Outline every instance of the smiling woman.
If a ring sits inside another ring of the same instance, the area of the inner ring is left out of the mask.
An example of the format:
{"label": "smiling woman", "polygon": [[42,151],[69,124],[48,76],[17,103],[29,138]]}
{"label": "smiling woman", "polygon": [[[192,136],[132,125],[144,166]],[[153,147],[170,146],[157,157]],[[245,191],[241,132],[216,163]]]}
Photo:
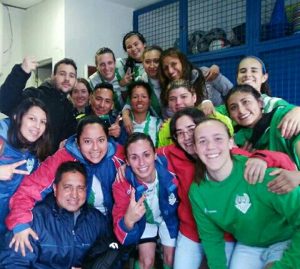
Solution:
{"label": "smiling woman", "polygon": [[232,88],[228,94],[226,101],[226,105],[231,118],[236,122],[238,126],[234,138],[237,145],[241,147],[245,146],[250,147],[253,149],[266,149],[283,152],[289,155],[296,164],[299,170],[300,166],[300,135],[295,135],[288,139],[282,137],[281,133],[278,127],[283,118],[295,107],[291,105],[281,106],[273,110],[269,113],[263,113],[262,109],[263,105],[260,93],[256,89],[246,83],[245,85],[239,85]]}
{"label": "smiling woman", "polygon": [[[25,178],[23,183],[19,189],[12,198],[10,203],[11,207],[10,213],[7,219],[7,224],[10,229],[16,229],[21,232],[15,234],[13,239],[16,244],[20,243],[22,253],[25,253],[25,244],[30,250],[30,244],[28,240],[28,234],[32,234],[36,238],[37,236],[27,223],[31,221],[32,215],[31,210],[36,201],[42,199],[49,191],[53,183],[55,176],[55,172],[62,162],[77,160],[84,165],[87,171],[87,183],[88,203],[92,205],[104,214],[110,223],[113,203],[111,191],[117,168],[122,164],[123,155],[119,146],[108,138],[108,128],[102,120],[96,116],[88,116],[79,121],[77,128],[77,133],[69,138],[62,149],[58,150],[55,154],[47,158],[32,175]],[[39,196],[32,200],[31,192],[39,193]]]}
{"label": "smiling woman", "polygon": [[113,211],[114,225],[114,230],[117,237],[120,242],[125,245],[138,244],[139,255],[139,259],[136,263],[137,268],[152,268],[154,264],[156,243],[158,233],[163,247],[163,256],[164,264],[170,268],[172,267],[176,240],[178,229],[177,206],[178,206],[177,185],[176,177],[169,171],[165,157],[156,155],[154,146],[150,137],[143,133],[133,133],[128,139],[125,145],[125,151],[127,166],[124,180],[115,182],[113,186],[113,193],[115,200]]}
{"label": "smiling woman", "polygon": [[86,114],[90,113],[86,110],[88,109],[89,97],[92,92],[91,88],[87,80],[83,78],[78,78],[75,87],[71,90],[70,95],[74,108],[73,112],[75,117],[82,113]]}
{"label": "smiling woman", "polygon": [[[191,186],[189,193],[193,214],[197,224],[198,231],[201,236],[202,243],[208,262],[209,268],[213,269],[218,268],[244,269],[291,268],[299,268],[298,252],[300,219],[299,210],[300,189],[296,188],[291,192],[281,196],[268,191],[267,184],[275,177],[269,173],[273,170],[268,169],[264,175],[264,181],[260,184],[252,185],[243,179],[247,158],[235,155],[231,156],[230,151],[233,145],[233,140],[224,124],[216,119],[203,119],[197,126],[195,130],[195,150],[198,157],[198,166],[201,165],[203,169],[198,171],[195,176],[196,180]],[[230,257],[226,258],[224,244],[224,231],[232,234],[237,241],[230,262]]]}
{"label": "smiling woman", "polygon": [[2,147],[1,146],[0,165],[0,187],[1,205],[2,205],[0,213],[0,236],[6,229],[4,222],[5,218],[8,213],[8,205],[10,197],[12,196],[22,181],[24,176],[29,174],[37,168],[39,164],[39,159],[42,160],[48,155],[50,149],[49,140],[49,120],[47,111],[44,104],[37,99],[32,98],[28,98],[21,103],[17,108],[17,112],[12,115],[10,119],[4,119],[0,121],[0,139]]}
{"label": "smiling woman", "polygon": [[150,136],[155,146],[157,146],[158,142],[158,133],[162,123],[161,119],[152,115],[151,117],[149,109],[150,107],[151,91],[152,91],[150,86],[148,83],[141,81],[137,81],[131,83],[128,87],[128,94],[130,101],[131,108],[131,112],[130,116],[133,126],[133,132],[142,132]]}

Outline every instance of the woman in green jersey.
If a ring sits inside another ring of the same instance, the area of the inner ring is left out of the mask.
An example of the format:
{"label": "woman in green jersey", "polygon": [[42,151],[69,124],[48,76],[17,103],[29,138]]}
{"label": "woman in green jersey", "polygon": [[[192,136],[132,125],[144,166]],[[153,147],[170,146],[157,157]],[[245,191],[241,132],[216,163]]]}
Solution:
{"label": "woman in green jersey", "polygon": [[[268,191],[267,185],[274,177],[269,175],[272,169],[267,169],[262,183],[253,185],[244,180],[245,163],[248,158],[241,156],[231,156],[230,151],[234,143],[226,126],[221,122],[215,119],[205,119],[195,127],[195,150],[199,158],[197,166],[195,181],[190,188],[189,195],[200,238],[208,260],[209,269],[241,269],[280,269],[291,269],[300,268],[300,189],[296,188],[292,191],[283,195],[278,195]],[[226,264],[224,236],[224,231],[231,233],[236,238],[237,242],[229,268]]]}

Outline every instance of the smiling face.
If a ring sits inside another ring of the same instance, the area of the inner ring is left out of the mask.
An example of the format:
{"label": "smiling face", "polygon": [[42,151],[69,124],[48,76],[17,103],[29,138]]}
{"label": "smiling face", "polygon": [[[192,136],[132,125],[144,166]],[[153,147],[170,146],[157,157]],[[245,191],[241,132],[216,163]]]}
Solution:
{"label": "smiling face", "polygon": [[175,134],[177,142],[183,150],[192,156],[195,154],[194,143],[194,130],[196,125],[195,124],[191,117],[185,115],[177,119],[176,124],[176,130]]}
{"label": "smiling face", "polygon": [[102,126],[96,123],[92,123],[94,124],[87,124],[83,129],[78,142],[79,148],[82,154],[86,159],[92,163],[96,164],[100,162],[104,157],[107,153],[108,145],[107,137],[104,131]]}
{"label": "smiling face", "polygon": [[227,102],[227,105],[230,116],[233,120],[237,122],[237,124],[246,127],[254,128],[252,127],[259,121],[262,116],[262,109],[263,105],[262,101],[256,99],[251,93],[243,92],[236,92],[230,96]]}
{"label": "smiling face", "polygon": [[62,63],[57,67],[56,74],[52,76],[52,80],[54,83],[56,88],[60,90],[65,93],[67,93],[71,91],[74,87],[76,83],[76,77],[77,77],[75,68],[71,65]]}
{"label": "smiling face", "polygon": [[96,56],[97,66],[96,66],[98,71],[104,79],[108,81],[112,81],[114,79],[115,75],[115,63],[113,55],[110,53],[103,53],[105,54],[98,55]]}
{"label": "smiling face", "polygon": [[253,58],[246,58],[240,62],[238,69],[237,80],[237,84],[242,85],[246,84],[250,85],[255,88],[258,92],[261,92],[261,85],[265,82],[266,82],[268,78],[268,74],[263,74],[262,66],[260,62],[257,60]]}
{"label": "smiling face", "polygon": [[113,108],[113,93],[110,89],[102,88],[97,88],[99,89],[95,89],[90,98],[91,107],[95,115],[99,116],[109,114],[109,113]]}
{"label": "smiling face", "polygon": [[137,35],[133,35],[126,39],[125,43],[126,51],[128,55],[129,56],[135,60],[139,62],[142,62],[142,56],[145,46],[145,44],[141,41]]}
{"label": "smiling face", "polygon": [[175,113],[176,112],[184,108],[189,107],[194,107],[197,98],[195,93],[193,93],[186,88],[184,87],[181,87],[170,90],[168,93],[168,106],[171,111]]}
{"label": "smiling face", "polygon": [[77,109],[81,109],[88,105],[89,97],[89,93],[87,88],[84,83],[80,82],[78,82],[72,91],[71,97],[74,105]]}
{"label": "smiling face", "polygon": [[156,79],[158,74],[159,60],[161,53],[160,51],[156,50],[152,50],[145,53],[144,52],[143,62],[143,66],[145,70],[145,71],[150,78]]}
{"label": "smiling face", "polygon": [[162,65],[162,69],[166,77],[172,81],[175,80],[182,78],[182,65],[180,61],[177,57],[167,56],[163,59]]}
{"label": "smiling face", "polygon": [[232,162],[230,154],[230,151],[233,145],[233,140],[229,136],[225,126],[222,123],[215,120],[208,120],[198,125],[195,130],[195,151],[198,156],[205,165],[208,173],[214,180],[218,180],[220,181],[230,174],[232,167]]}
{"label": "smiling face", "polygon": [[132,106],[132,111],[138,113],[147,113],[149,109],[150,103],[150,99],[146,89],[142,86],[135,86],[133,90],[130,98],[131,108]]}
{"label": "smiling face", "polygon": [[58,206],[65,209],[70,212],[75,212],[79,210],[86,201],[86,181],[84,175],[75,170],[71,172],[66,172],[62,174],[62,177],[59,183],[53,185],[54,193]]}
{"label": "smiling face", "polygon": [[23,136],[27,141],[31,142],[35,142],[42,136],[46,129],[46,125],[47,121],[46,113],[39,107],[35,106],[33,106],[23,115],[20,128],[20,131]]}
{"label": "smiling face", "polygon": [[156,171],[155,168],[155,161],[156,155],[154,151],[149,142],[149,141],[142,139],[135,141],[128,146],[126,155],[127,157],[127,162],[131,167],[134,173],[139,180],[146,183],[150,183],[154,182],[155,178]]}

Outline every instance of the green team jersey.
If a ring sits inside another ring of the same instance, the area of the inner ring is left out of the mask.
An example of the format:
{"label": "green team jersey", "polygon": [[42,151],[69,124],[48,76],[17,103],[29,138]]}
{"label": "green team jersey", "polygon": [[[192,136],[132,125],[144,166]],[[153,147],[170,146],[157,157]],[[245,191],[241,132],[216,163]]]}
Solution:
{"label": "green team jersey", "polygon": [[[292,105],[291,105],[287,102],[284,99],[275,97],[271,97],[265,94],[261,94],[261,96],[264,105],[263,110],[264,113],[268,113],[272,111],[275,108],[281,106],[289,106],[296,107]],[[225,105],[224,104],[216,107],[216,111],[220,113],[229,117],[229,114],[227,110]]]}
{"label": "green team jersey", "polygon": [[268,191],[267,183],[274,178],[268,175],[272,169],[266,169],[264,182],[253,185],[249,184],[243,177],[245,167],[246,157],[240,156],[234,156],[233,161],[234,165],[231,174],[224,180],[220,182],[205,179],[199,184],[194,182],[191,186],[189,196],[191,203],[194,217],[196,221],[199,234],[208,260],[209,269],[227,269],[225,252],[224,231],[231,233],[237,241],[247,246],[260,247],[267,247],[275,243],[291,239],[291,245],[285,252],[281,260],[274,263],[271,269],[293,269],[300,268],[300,188],[296,188],[290,193],[279,195]]}
{"label": "green team jersey", "polygon": [[[289,105],[284,107],[278,107],[273,115],[269,126],[263,130],[261,135],[258,139],[253,142],[253,148],[258,149],[266,149],[270,150],[283,152],[289,155],[296,164],[299,170],[300,168],[300,161],[296,151],[296,143],[299,143],[300,139],[300,134],[289,139],[287,139],[281,136],[281,131],[277,127],[285,115],[295,107]],[[235,133],[234,138],[235,142],[239,147],[243,146],[246,142],[250,140],[253,134],[253,132],[257,132],[257,129],[251,128],[242,127]]]}

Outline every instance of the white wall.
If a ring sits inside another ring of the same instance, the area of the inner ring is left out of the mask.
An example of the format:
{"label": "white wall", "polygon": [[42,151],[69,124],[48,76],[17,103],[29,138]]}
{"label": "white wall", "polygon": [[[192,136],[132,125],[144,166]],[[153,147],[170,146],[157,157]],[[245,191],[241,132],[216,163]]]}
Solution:
{"label": "white wall", "polygon": [[[3,74],[0,78],[0,86],[15,63],[20,63],[25,55],[35,56],[39,62],[40,61],[51,58],[53,64],[65,57],[70,57],[74,59],[78,66],[78,76],[84,76],[84,66],[87,64],[94,64],[94,53],[101,47],[106,46],[111,48],[115,53],[117,58],[125,55],[121,44],[124,34],[132,29],[132,17],[133,9],[116,4],[103,0],[46,0],[41,3],[26,10],[26,11],[15,8],[9,8],[10,11],[14,38],[12,49],[2,57],[2,70]],[[10,35],[8,15],[5,7],[2,7],[3,17],[3,28],[0,27],[0,33],[3,33],[3,49],[8,48]],[[35,85],[33,79],[26,85]]]}
{"label": "white wall", "polygon": [[35,55],[39,61],[51,58],[54,63],[66,56],[65,55],[65,0],[47,0],[26,10],[23,28],[23,41],[24,39],[23,47],[24,55]]}
{"label": "white wall", "polygon": [[[3,40],[1,52],[6,51],[2,56],[2,76],[0,76],[0,85],[3,83],[6,77],[15,63],[21,63],[23,56],[23,50],[22,29],[21,25],[23,25],[25,11],[20,9],[10,7],[6,7],[1,5],[0,7],[3,17],[3,24],[0,28],[0,37],[2,34]],[[11,34],[9,16],[10,13],[12,32],[12,36]]]}
{"label": "white wall", "polygon": [[72,57],[76,61],[78,68],[78,76],[83,76],[84,67],[86,64],[90,64],[94,65],[94,54],[99,48],[105,46],[111,48],[117,57],[124,57],[124,52],[122,46],[122,41],[123,37],[128,31],[132,30],[132,23],[133,9],[102,0],[65,0],[65,23],[66,27],[65,31],[66,35],[66,57]]}

